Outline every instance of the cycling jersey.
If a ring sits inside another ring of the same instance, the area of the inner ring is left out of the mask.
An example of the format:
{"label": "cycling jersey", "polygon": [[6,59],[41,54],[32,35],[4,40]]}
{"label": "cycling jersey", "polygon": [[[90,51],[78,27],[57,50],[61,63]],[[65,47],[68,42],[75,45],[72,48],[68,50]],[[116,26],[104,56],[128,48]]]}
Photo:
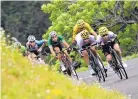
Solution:
{"label": "cycling jersey", "polygon": [[31,42],[27,42],[26,45],[27,49],[29,49],[29,51],[35,51],[36,50],[43,45],[44,42],[45,44],[46,40],[35,40],[35,45],[33,46],[32,47]]}
{"label": "cycling jersey", "polygon": [[89,39],[88,37],[89,41],[86,43],[85,43],[80,34],[81,33],[78,33],[75,38],[76,42],[77,40],[77,45],[79,46],[80,50],[83,49],[83,46],[96,43],[96,41],[93,35],[89,35]]}
{"label": "cycling jersey", "polygon": [[117,36],[116,34],[115,34],[111,31],[109,31],[107,37],[108,35],[108,39],[106,40],[102,39],[104,38],[102,37],[99,35],[98,34],[97,41],[99,44],[104,43],[105,43],[110,40],[111,40]]}
{"label": "cycling jersey", "polygon": [[[106,43],[110,40],[114,39],[117,35],[110,31],[109,31],[107,36],[108,36],[107,40],[104,40],[103,37],[99,36],[97,38],[97,43],[102,44],[102,51],[105,55],[105,56],[109,54],[110,54],[109,47],[108,45],[103,45]],[[111,43],[111,44],[112,49],[115,43],[115,41],[114,41],[112,42]]]}
{"label": "cycling jersey", "polygon": [[75,38],[76,34],[77,34],[83,30],[86,29],[88,32],[93,33],[94,31],[89,24],[85,22],[84,24],[84,28],[81,29],[77,24],[74,26],[73,31],[73,41]]}
{"label": "cycling jersey", "polygon": [[48,46],[50,47],[54,46],[52,47],[58,47],[61,43],[61,42],[65,41],[64,40],[62,36],[57,36],[57,41],[56,42],[52,41],[52,38],[50,36],[48,39]]}

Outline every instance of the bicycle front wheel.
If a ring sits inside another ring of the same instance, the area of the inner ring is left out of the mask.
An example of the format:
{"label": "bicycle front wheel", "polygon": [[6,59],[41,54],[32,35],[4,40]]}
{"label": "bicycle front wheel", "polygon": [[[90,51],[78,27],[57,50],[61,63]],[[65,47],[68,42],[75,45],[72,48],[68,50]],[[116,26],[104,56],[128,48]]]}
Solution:
{"label": "bicycle front wheel", "polygon": [[68,58],[66,58],[66,62],[68,63],[68,69],[70,70],[71,74],[72,77],[78,80],[79,80],[78,74],[77,73],[75,69],[72,65],[72,64]]}
{"label": "bicycle front wheel", "polygon": [[102,81],[106,82],[105,81],[105,76],[103,72],[103,71],[100,66],[97,65],[96,70],[98,71],[97,74],[97,76],[100,83],[102,78]]}
{"label": "bicycle front wheel", "polygon": [[114,50],[114,53],[116,57],[120,71],[123,76],[127,79],[128,79],[128,76],[126,71],[120,58],[116,52]]}
{"label": "bicycle front wheel", "polygon": [[97,58],[100,66],[103,72],[105,77],[107,77],[107,71],[105,71],[105,68],[101,59],[99,55]]}

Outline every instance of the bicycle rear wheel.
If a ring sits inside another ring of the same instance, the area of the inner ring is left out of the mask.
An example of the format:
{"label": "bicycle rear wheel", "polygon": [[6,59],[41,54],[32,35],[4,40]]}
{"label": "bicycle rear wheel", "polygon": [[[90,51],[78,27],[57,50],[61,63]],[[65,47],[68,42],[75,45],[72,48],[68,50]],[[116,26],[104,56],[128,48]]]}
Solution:
{"label": "bicycle rear wheel", "polygon": [[97,66],[95,71],[96,73],[96,77],[99,82],[101,82],[101,80],[105,82],[105,77],[103,72],[99,66]]}
{"label": "bicycle rear wheel", "polygon": [[105,81],[105,77],[103,71],[100,66],[97,59],[96,59],[94,55],[93,58],[90,58],[90,63],[92,67],[93,70],[95,71],[97,80],[98,80],[100,83],[102,78],[102,81],[106,82]]}
{"label": "bicycle rear wheel", "polygon": [[113,69],[120,79],[122,79],[122,75],[120,70],[120,66],[118,64],[118,60],[116,56],[117,53],[113,50],[112,57],[113,62],[114,64],[112,68],[113,68]]}
{"label": "bicycle rear wheel", "polygon": [[128,76],[126,71],[120,58],[116,52],[114,51],[118,64],[121,74],[127,79],[128,79]]}
{"label": "bicycle rear wheel", "polygon": [[122,79],[122,75],[120,69],[117,70],[116,68],[115,72],[118,76],[121,80]]}
{"label": "bicycle rear wheel", "polygon": [[72,65],[72,64],[68,58],[66,58],[66,63],[67,61],[69,71],[71,72],[71,76],[76,79],[79,80],[78,74],[77,73],[75,69]]}
{"label": "bicycle rear wheel", "polygon": [[102,61],[101,60],[99,56],[97,57],[99,61],[99,64],[103,72],[105,77],[107,77],[107,71],[105,71],[105,68]]}

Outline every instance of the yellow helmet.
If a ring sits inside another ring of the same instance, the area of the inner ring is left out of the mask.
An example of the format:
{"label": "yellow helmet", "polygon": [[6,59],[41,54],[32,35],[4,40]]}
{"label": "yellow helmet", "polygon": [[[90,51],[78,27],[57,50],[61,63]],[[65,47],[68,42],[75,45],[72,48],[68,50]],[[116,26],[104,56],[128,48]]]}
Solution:
{"label": "yellow helmet", "polygon": [[85,21],[81,19],[79,20],[78,20],[76,24],[80,27],[83,27],[85,22],[83,22]]}
{"label": "yellow helmet", "polygon": [[98,31],[101,36],[102,36],[106,34],[108,34],[108,29],[105,27],[100,27]]}
{"label": "yellow helmet", "polygon": [[82,32],[81,30],[81,36],[84,40],[85,39],[89,38],[89,32],[87,30],[83,30]]}

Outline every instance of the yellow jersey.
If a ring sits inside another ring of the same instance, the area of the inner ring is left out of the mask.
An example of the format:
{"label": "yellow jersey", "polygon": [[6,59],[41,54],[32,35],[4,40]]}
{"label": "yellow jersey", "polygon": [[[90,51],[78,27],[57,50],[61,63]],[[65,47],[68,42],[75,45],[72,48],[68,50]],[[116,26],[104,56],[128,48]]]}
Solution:
{"label": "yellow jersey", "polygon": [[93,33],[94,31],[89,24],[85,22],[84,24],[84,28],[82,29],[76,24],[73,29],[73,41],[75,38],[76,34],[77,34],[83,30],[86,29],[88,32]]}

